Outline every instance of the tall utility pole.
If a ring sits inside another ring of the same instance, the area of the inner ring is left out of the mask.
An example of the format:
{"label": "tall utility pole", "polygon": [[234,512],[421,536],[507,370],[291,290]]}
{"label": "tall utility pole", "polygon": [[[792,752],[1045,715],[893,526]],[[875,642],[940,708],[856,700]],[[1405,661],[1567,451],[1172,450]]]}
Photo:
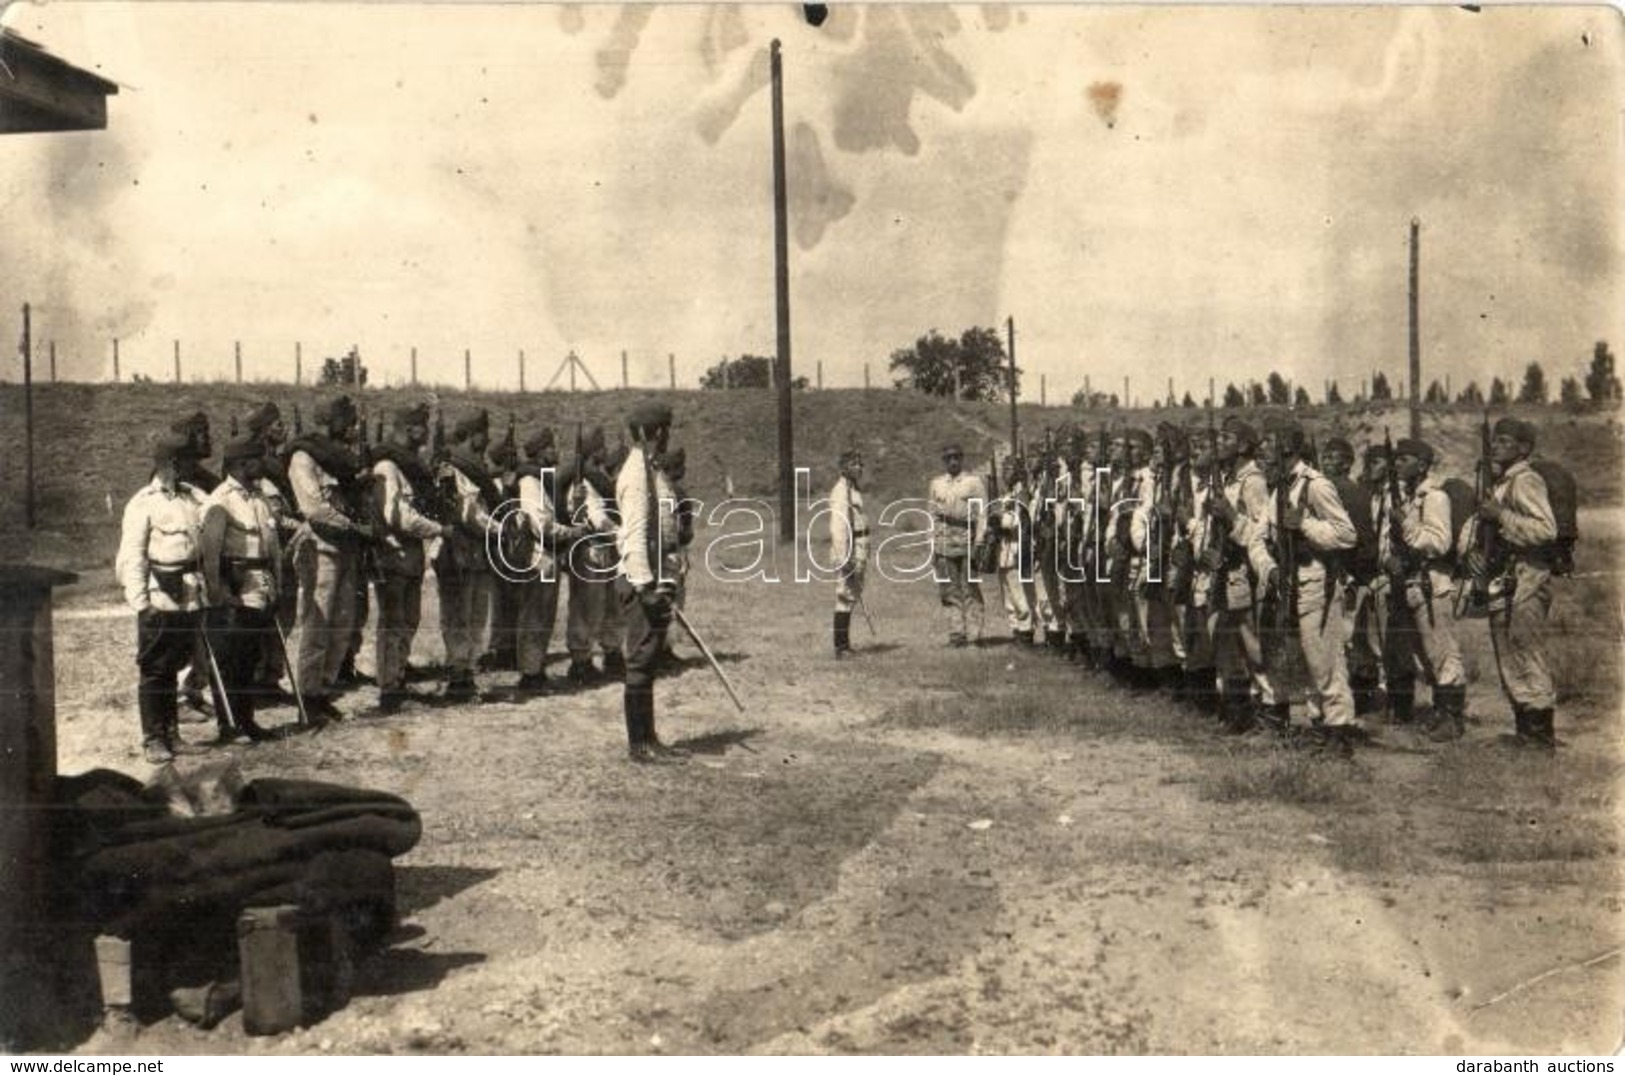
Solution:
{"label": "tall utility pole", "polygon": [[112,341],[113,379],[114,383],[119,383],[121,378],[120,366],[119,341],[115,337]]}
{"label": "tall utility pole", "polygon": [[1011,432],[1011,454],[1019,452],[1019,424],[1017,407],[1018,403],[1018,379],[1016,361],[1014,321],[1013,317],[1007,317],[1007,335],[1008,343],[1010,412]]}
{"label": "tall utility pole", "polygon": [[23,369],[25,425],[25,520],[27,528],[33,530],[35,523],[33,441],[32,356],[31,307],[26,302],[23,306],[23,326],[20,347]]}
{"label": "tall utility pole", "polygon": [[675,357],[674,353],[668,353],[668,365],[670,388],[675,390],[677,386],[676,380],[675,363]]}
{"label": "tall utility pole", "polygon": [[525,390],[525,355],[523,349],[520,349],[518,353],[518,370],[519,390],[522,394]]}
{"label": "tall utility pole", "polygon": [[180,345],[178,340],[174,340],[173,345],[174,380],[178,385],[182,379],[181,368]]}
{"label": "tall utility pole", "polygon": [[784,133],[783,76],[779,40],[773,39],[771,47],[773,190],[775,217],[775,277],[777,340],[777,368],[780,537],[786,541],[794,538],[795,515],[791,383],[792,379],[789,289],[786,158]]}
{"label": "tall utility pole", "polygon": [[1419,331],[1419,239],[1420,219],[1412,217],[1410,229],[1409,285],[1409,330],[1410,434],[1412,438],[1421,439],[1421,417],[1418,403],[1421,374]]}

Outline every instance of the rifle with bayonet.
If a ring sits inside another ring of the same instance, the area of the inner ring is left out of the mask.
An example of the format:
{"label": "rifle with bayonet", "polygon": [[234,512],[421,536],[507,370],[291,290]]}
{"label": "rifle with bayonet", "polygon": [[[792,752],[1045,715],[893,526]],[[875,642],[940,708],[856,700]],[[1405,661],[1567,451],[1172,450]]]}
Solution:
{"label": "rifle with bayonet", "polygon": [[1403,515],[1401,501],[1404,485],[1397,472],[1396,457],[1389,430],[1385,427],[1384,453],[1387,471],[1387,526],[1390,554],[1399,566],[1398,572],[1391,575],[1390,603],[1396,608],[1404,608],[1405,600],[1404,589],[1409,575],[1420,566],[1420,584],[1423,590],[1430,625],[1434,624],[1433,595],[1430,575],[1415,553],[1408,545],[1404,536]]}
{"label": "rifle with bayonet", "polygon": [[[1469,585],[1463,588],[1466,593],[1466,609],[1458,609],[1458,614],[1481,615],[1488,611],[1491,580],[1498,568],[1499,551],[1498,528],[1495,523],[1478,516],[1475,523],[1474,544],[1466,558],[1469,571]],[[1480,504],[1492,494],[1496,482],[1491,448],[1492,434],[1488,408],[1486,407],[1480,429],[1480,453],[1475,472],[1475,504]]]}
{"label": "rifle with bayonet", "polygon": [[1275,497],[1279,592],[1276,607],[1276,626],[1285,640],[1295,628],[1298,602],[1298,531],[1286,527],[1285,519],[1292,506],[1290,496],[1292,477],[1287,470],[1283,436],[1275,437],[1275,467],[1277,478]]}

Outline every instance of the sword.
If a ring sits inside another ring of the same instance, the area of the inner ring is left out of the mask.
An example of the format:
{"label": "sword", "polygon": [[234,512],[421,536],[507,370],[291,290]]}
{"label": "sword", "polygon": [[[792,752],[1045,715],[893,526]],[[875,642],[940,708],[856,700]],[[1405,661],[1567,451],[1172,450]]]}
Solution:
{"label": "sword", "polygon": [[308,727],[310,723],[293,661],[290,654],[286,634],[280,622],[273,617],[273,621],[284,659],[284,666],[288,672],[289,680],[296,703],[298,714],[298,723],[300,727]]}
{"label": "sword", "polygon": [[225,684],[218,665],[213,648],[206,631],[200,630],[200,634],[209,666],[209,671],[213,678],[227,722],[231,728],[235,729],[237,725]]}
{"label": "sword", "polygon": [[877,633],[875,629],[874,624],[866,603],[861,593],[857,595],[856,603],[871,633],[871,637],[877,637]]}
{"label": "sword", "polygon": [[697,632],[681,609],[673,606],[671,610],[673,618],[681,627],[707,660],[718,677],[728,695],[740,712],[746,711],[729,679],[711,650]]}

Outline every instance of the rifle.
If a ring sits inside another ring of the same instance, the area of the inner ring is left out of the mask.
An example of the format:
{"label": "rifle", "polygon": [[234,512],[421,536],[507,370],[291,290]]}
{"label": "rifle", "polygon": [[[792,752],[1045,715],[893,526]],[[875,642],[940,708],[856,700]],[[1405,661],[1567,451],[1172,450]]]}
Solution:
{"label": "rifle", "polygon": [[[1470,558],[1471,580],[1468,596],[1468,610],[1481,613],[1488,609],[1490,582],[1497,556],[1497,526],[1479,516],[1475,532],[1476,558]],[[1480,430],[1480,456],[1475,471],[1475,503],[1482,503],[1492,493],[1495,478],[1491,450],[1492,434],[1488,408],[1486,407]]]}
{"label": "rifle", "polygon": [[372,493],[372,485],[374,481],[372,448],[369,439],[367,417],[363,407],[358,415],[358,433],[357,452],[359,467],[353,486],[354,509],[357,517],[364,518],[373,531],[373,538],[362,543],[359,556],[359,577],[363,580],[360,585],[364,596],[366,581],[381,582],[383,577],[375,554],[375,543],[383,534],[383,521]]}
{"label": "rifle", "polygon": [[1209,455],[1205,478],[1207,494],[1203,508],[1208,517],[1204,522],[1203,549],[1196,551],[1200,560],[1209,566],[1208,609],[1218,608],[1217,596],[1219,589],[1226,535],[1212,515],[1211,508],[1215,497],[1225,497],[1217,452],[1217,429],[1215,411],[1210,402],[1208,409],[1207,442]]}
{"label": "rifle", "polygon": [[987,482],[988,502],[984,507],[984,528],[978,540],[973,558],[974,568],[979,572],[991,572],[997,569],[998,549],[998,528],[995,522],[1000,516],[994,505],[999,496],[998,465],[996,451],[990,458],[990,469]]}
{"label": "rifle", "polygon": [[[1395,454],[1389,430],[1385,427],[1384,451],[1386,460],[1388,493],[1387,500],[1388,517],[1387,526],[1391,553],[1401,562],[1402,568],[1401,578],[1393,580],[1393,591],[1390,595],[1391,602],[1397,601],[1401,607],[1404,601],[1404,575],[1412,566],[1413,552],[1408,548],[1403,535],[1403,516],[1399,508],[1402,489],[1395,464]],[[1431,580],[1424,566],[1421,580],[1430,625],[1434,624]]]}
{"label": "rifle", "polygon": [[1285,465],[1285,455],[1281,438],[1276,437],[1276,464],[1277,476],[1276,499],[1276,520],[1280,558],[1279,569],[1281,586],[1284,592],[1277,604],[1277,627],[1283,634],[1296,622],[1298,598],[1297,583],[1298,552],[1296,532],[1284,527],[1284,516],[1290,508],[1290,491],[1291,481]]}
{"label": "rifle", "polygon": [[303,430],[303,424],[301,411],[299,406],[296,402],[293,406],[293,429],[295,436],[302,434]]}

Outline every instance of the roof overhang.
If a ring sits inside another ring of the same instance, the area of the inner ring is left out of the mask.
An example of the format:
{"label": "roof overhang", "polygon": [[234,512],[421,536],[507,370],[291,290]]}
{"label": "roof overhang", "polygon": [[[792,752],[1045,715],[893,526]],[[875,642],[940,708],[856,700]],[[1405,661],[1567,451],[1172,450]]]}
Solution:
{"label": "roof overhang", "polygon": [[0,30],[0,134],[95,130],[107,128],[106,98],[119,92],[116,84],[64,61],[37,44],[8,30]]}

